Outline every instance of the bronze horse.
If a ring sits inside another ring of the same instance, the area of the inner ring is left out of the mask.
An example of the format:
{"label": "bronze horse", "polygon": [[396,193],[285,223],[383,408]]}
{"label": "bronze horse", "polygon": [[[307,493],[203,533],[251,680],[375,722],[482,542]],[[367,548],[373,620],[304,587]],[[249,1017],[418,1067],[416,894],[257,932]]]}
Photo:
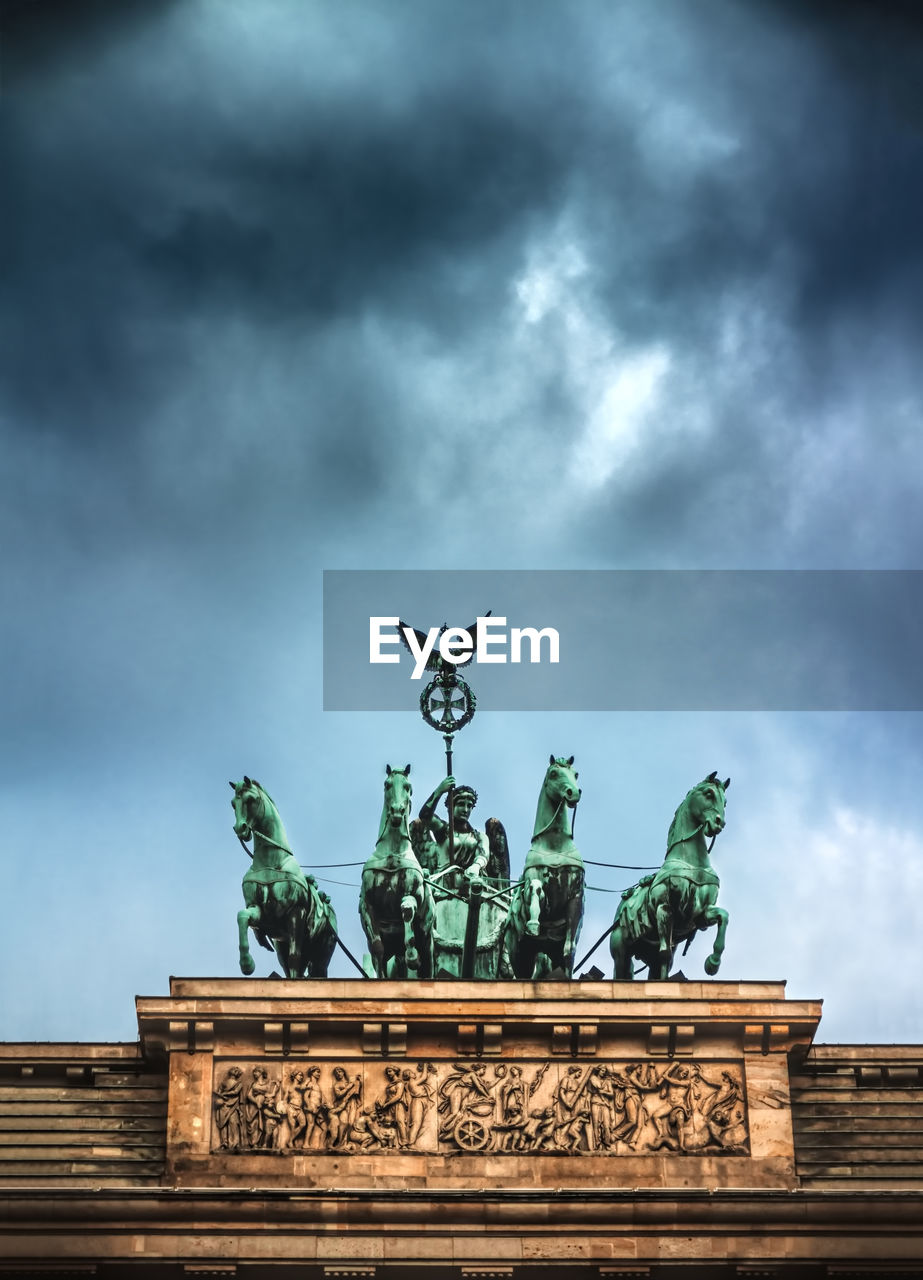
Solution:
{"label": "bronze horse", "polygon": [[714,839],[725,825],[725,796],[731,780],[719,781],[715,772],[689,791],[677,809],[669,830],[667,850],[662,867],[623,892],[610,940],[615,979],[633,979],[633,961],[638,958],[647,968],[650,979],[666,979],[670,973],[677,945],[685,940],[687,945],[697,931],[718,925],[713,951],[703,965],[709,975],[717,974],[725,944],[728,913],[716,905],[720,880],[711,865],[706,837]]}
{"label": "bronze horse", "polygon": [[259,783],[245,776],[240,783],[230,782],[234,794],[232,805],[235,816],[234,830],[241,842],[253,838],[252,864],[243,878],[242,889],[246,906],[238,915],[240,967],[245,976],[254,973],[255,964],[249,949],[248,930],[252,928],[260,945],[276,953],[286,978],[325,977],[336,942],[336,918],[328,896],[317,888],[312,877],[306,877],[291,851],[285,829],[272,799]]}
{"label": "bronze horse", "polygon": [[505,967],[518,979],[537,980],[554,975],[572,977],[575,950],[583,915],[584,899],[584,864],[573,839],[573,822],[567,810],[575,810],[581,795],[572,759],[551,757],[540,792],[532,841],[525,863],[523,878],[514,892],[504,931]]}
{"label": "bronze horse", "polygon": [[410,764],[401,770],[386,766],[383,806],[377,843],[362,872],[360,896],[360,918],[369,944],[371,965],[375,976],[382,978],[432,978],[432,943],[435,912],[433,895],[425,879],[424,871],[412,848],[409,829],[412,788],[409,778]]}

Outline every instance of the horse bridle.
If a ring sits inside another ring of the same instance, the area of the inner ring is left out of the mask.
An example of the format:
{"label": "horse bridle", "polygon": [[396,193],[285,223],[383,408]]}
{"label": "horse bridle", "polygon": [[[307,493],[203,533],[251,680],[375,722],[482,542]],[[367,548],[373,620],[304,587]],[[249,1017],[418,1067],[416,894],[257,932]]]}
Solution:
{"label": "horse bridle", "polygon": [[[669,845],[666,852],[669,853],[671,849],[677,845],[694,838],[699,834],[703,832],[705,825],[703,821],[690,834],[674,841]],[[722,826],[712,837],[706,851],[710,854],[718,835],[723,828]]]}
{"label": "horse bridle", "polygon": [[[286,846],[280,844],[269,837],[262,832],[259,832],[261,839],[270,845],[293,856],[293,851]],[[249,849],[243,837],[234,830],[242,847],[251,859],[254,857],[254,852]],[[253,822],[248,820],[247,824],[251,831],[251,837],[254,841],[254,846],[256,832]],[[265,797],[260,789],[259,793],[261,809],[264,813]]]}
{"label": "horse bridle", "polygon": [[[551,828],[556,820],[562,808],[572,807],[567,804],[566,796],[562,795],[558,803],[550,820],[542,830],[535,833],[533,840]],[[578,801],[572,806],[573,814],[571,821],[571,837],[573,837],[575,826],[577,810],[580,797],[578,794]]]}

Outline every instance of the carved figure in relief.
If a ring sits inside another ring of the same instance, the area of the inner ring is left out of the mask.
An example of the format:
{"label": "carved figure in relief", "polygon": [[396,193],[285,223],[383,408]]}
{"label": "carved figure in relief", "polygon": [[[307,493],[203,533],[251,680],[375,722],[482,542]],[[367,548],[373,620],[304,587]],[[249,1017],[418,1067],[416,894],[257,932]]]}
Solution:
{"label": "carved figure in relief", "polygon": [[344,1066],[336,1066],[333,1070],[332,1099],[328,1111],[328,1122],[327,1145],[335,1148],[343,1143],[354,1124],[361,1105],[362,1093],[362,1080],[359,1074],[350,1078]]}
{"label": "carved figure in relief", "polygon": [[389,1066],[384,1069],[387,1082],[384,1092],[375,1102],[375,1118],[386,1146],[403,1147],[407,1145],[408,1127],[407,1129],[408,1109],[403,1080],[399,1068]]}
{"label": "carved figure in relief", "polygon": [[[485,1063],[466,1064],[455,1062],[453,1071],[439,1088],[440,1102],[438,1108],[440,1115],[439,1138],[444,1141],[451,1141],[464,1151],[477,1151],[486,1148],[491,1137],[491,1118],[497,1100],[487,1079],[487,1067]],[[500,1081],[496,1076],[492,1088],[499,1086]]]}
{"label": "carved figure in relief", "polygon": [[432,1086],[436,1071],[432,1063],[419,1063],[416,1074],[407,1068],[401,1073],[408,1110],[407,1129],[407,1146],[413,1147],[419,1139],[428,1113],[434,1100],[434,1094]]}
{"label": "carved figure in relief", "polygon": [[458,1117],[475,1105],[486,1105],[488,1111],[492,1109],[493,1103],[484,1077],[487,1069],[485,1063],[467,1064],[456,1062],[453,1070],[439,1087],[440,1102],[437,1110],[442,1118],[439,1137],[449,1137]]}
{"label": "carved figure in relief", "polygon": [[377,1147],[381,1148],[387,1145],[381,1130],[375,1118],[373,1108],[368,1106],[363,1108],[357,1114],[341,1142],[342,1149],[350,1151],[355,1150],[369,1150]]}
{"label": "carved figure in relief", "polygon": [[738,1108],[732,1114],[725,1109],[715,1108],[707,1119],[707,1125],[715,1146],[726,1152],[746,1152],[747,1134],[742,1111]]}
{"label": "carved figure in relief", "polygon": [[275,1147],[280,1151],[303,1145],[304,1133],[308,1123],[304,1108],[304,1094],[307,1078],[303,1071],[295,1070],[289,1077],[288,1088],[283,1092],[279,1105],[280,1123],[275,1135]]}
{"label": "carved figure in relief", "polygon": [[228,1069],[218,1088],[213,1092],[216,1127],[218,1131],[220,1149],[238,1151],[243,1144],[243,1133],[242,1098],[243,1091],[242,1070],[235,1065]]}
{"label": "carved figure in relief", "polygon": [[634,1067],[627,1067],[624,1073],[612,1072],[615,1123],[609,1137],[613,1146],[621,1140],[632,1148],[636,1142],[642,1118],[642,1098],[640,1088],[633,1076]]}
{"label": "carved figure in relief", "polygon": [[308,1068],[302,1094],[305,1119],[304,1134],[301,1145],[306,1149],[316,1149],[324,1146],[328,1113],[325,1097],[320,1087],[320,1068],[315,1065]]}
{"label": "carved figure in relief", "polygon": [[523,1089],[521,1068],[514,1064],[510,1066],[509,1071],[499,1063],[495,1068],[496,1083],[494,1087],[497,1101],[497,1118],[499,1123],[508,1125],[521,1118]]}
{"label": "carved figure in relief", "polygon": [[523,980],[538,980],[553,975],[568,978],[572,975],[584,904],[584,864],[573,839],[573,817],[567,813],[575,809],[581,795],[572,759],[555,758],[552,754],[540,792],[531,846],[526,857],[522,881],[514,891],[503,934],[503,973]]}
{"label": "carved figure in relief", "polygon": [[668,844],[662,867],[623,892],[609,941],[616,979],[633,979],[635,958],[647,966],[650,979],[667,979],[678,943],[689,943],[696,932],[717,925],[714,947],[704,966],[707,974],[717,974],[725,946],[728,912],[716,905],[720,881],[710,862],[708,838],[713,841],[725,826],[725,796],[731,780],[719,781],[715,771],[689,791],[675,812],[668,834]]}
{"label": "carved figure in relief", "polygon": [[247,1143],[253,1149],[265,1147],[270,1128],[267,1122],[267,1111],[278,1088],[278,1082],[274,1090],[269,1078],[268,1073],[264,1068],[254,1067],[252,1071],[252,1079],[246,1095],[244,1112],[245,1116]]}
{"label": "carved figure in relief", "polygon": [[581,1071],[580,1067],[574,1065],[569,1067],[553,1092],[556,1122],[553,1142],[560,1150],[573,1151],[579,1148],[582,1139],[590,1150],[590,1106],[586,1090],[592,1068]]}
{"label": "carved figure in relief", "polygon": [[685,1151],[685,1126],[691,1115],[688,1087],[690,1072],[686,1066],[673,1061],[667,1068],[660,1070],[651,1063],[645,1064],[645,1069],[639,1067],[633,1074],[643,1096],[638,1137],[644,1138],[644,1126],[648,1122],[654,1133],[644,1141],[645,1149],[653,1151],[663,1148],[679,1152]]}
{"label": "carved figure in relief", "polygon": [[278,1150],[280,1146],[280,1131],[284,1110],[281,1097],[281,1081],[271,1078],[269,1092],[264,1109],[264,1140],[263,1145],[267,1148]]}
{"label": "carved figure in relief", "polygon": [[[728,1071],[722,1071],[720,1080],[707,1077],[699,1064],[695,1063],[689,1067],[689,1078],[685,1092],[685,1104],[688,1115],[685,1130],[683,1145],[687,1152],[713,1146],[716,1140],[715,1126],[709,1126],[709,1119],[716,1111],[726,1116],[740,1099],[740,1085]],[[726,1126],[718,1126],[723,1134]]]}
{"label": "carved figure in relief", "polygon": [[432,934],[435,912],[433,896],[411,843],[409,825],[412,792],[409,763],[402,771],[387,766],[379,834],[375,849],[362,870],[360,897],[360,917],[369,945],[370,955],[367,961],[373,975],[382,978],[430,978],[432,974]]}
{"label": "carved figure in relief", "polygon": [[703,1100],[701,1108],[703,1115],[707,1116],[717,1108],[726,1111],[730,1111],[740,1099],[741,1093],[740,1085],[727,1070],[722,1070],[721,1075],[721,1084],[706,1081],[712,1088],[717,1090]]}
{"label": "carved figure in relief", "polygon": [[591,1069],[587,1083],[587,1093],[589,1102],[590,1124],[587,1131],[591,1150],[608,1149],[612,1143],[612,1137],[615,1127],[615,1105],[614,1080],[606,1064],[598,1064]]}
{"label": "carved figure in relief", "polygon": [[496,1064],[494,1068],[495,1079],[489,1090],[494,1097],[495,1109],[495,1118],[491,1126],[490,1149],[495,1151],[510,1150],[521,1131],[523,1124],[522,1102],[523,1096],[522,1071],[518,1066],[512,1065],[507,1072],[505,1064]]}
{"label": "carved figure in relief", "polygon": [[493,1088],[497,1102],[497,1111],[491,1134],[491,1150],[525,1150],[529,1142],[527,1135],[531,1097],[539,1086],[548,1066],[546,1061],[540,1065],[530,1080],[526,1080],[519,1065],[511,1064],[508,1070],[500,1064],[495,1068],[497,1082]]}
{"label": "carved figure in relief", "polygon": [[530,1110],[529,1119],[524,1128],[523,1133],[522,1149],[533,1151],[546,1150],[552,1146],[556,1127],[556,1108],[552,1105],[544,1108],[534,1108]]}

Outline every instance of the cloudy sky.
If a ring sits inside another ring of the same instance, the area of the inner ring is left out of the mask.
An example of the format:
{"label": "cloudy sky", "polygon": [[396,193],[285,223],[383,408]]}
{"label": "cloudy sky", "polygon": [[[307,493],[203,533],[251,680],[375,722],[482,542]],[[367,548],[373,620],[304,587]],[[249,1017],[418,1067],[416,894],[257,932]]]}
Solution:
{"label": "cloudy sky", "polygon": [[[5,886],[0,1001],[3,1039],[134,1039],[133,995],[164,993],[169,975],[233,975],[244,856],[232,834],[227,779],[253,774],[272,791],[303,863],[361,862],[375,843],[385,762],[412,763],[418,801],[441,779],[441,744],[415,713],[322,712],[321,587],[323,569],[756,569],[916,569],[921,567],[923,24],[910,4],[637,0],[204,0],[59,4],[38,0],[2,5],[0,316],[2,775]],[[923,746],[918,713],[508,713],[484,706],[458,743],[457,771],[481,791],[477,816],[502,818],[520,867],[548,752],[576,756],[584,789],[577,834],[586,858],[630,864],[660,861],[670,817],[686,790],[713,768],[732,776],[727,828],[715,853],[731,922],[721,977],[788,980],[791,995],[825,999],[822,1041],[920,1040],[923,937]],[[583,935],[588,946],[602,931],[632,873],[594,867]],[[325,870],[348,945],[363,950],[356,912],[358,868]],[[700,938],[682,965],[698,978],[710,944]]]}

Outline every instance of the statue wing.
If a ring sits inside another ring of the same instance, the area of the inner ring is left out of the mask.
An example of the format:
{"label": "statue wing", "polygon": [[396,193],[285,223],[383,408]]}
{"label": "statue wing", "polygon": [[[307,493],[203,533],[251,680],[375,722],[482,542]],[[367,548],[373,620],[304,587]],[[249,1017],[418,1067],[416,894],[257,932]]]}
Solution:
{"label": "statue wing", "polygon": [[410,626],[400,619],[398,623],[400,639],[402,644],[408,652],[412,652],[406,637],[405,631],[412,631],[417,641],[418,646],[421,650],[427,640],[427,633]]}
{"label": "statue wing", "polygon": [[[405,629],[413,632],[420,652],[422,652],[428,638],[428,634],[399,620],[399,634],[402,643],[409,653],[414,656],[406,637]],[[437,643],[429,656],[423,670],[430,672],[438,672],[442,665],[442,659],[439,650]]]}
{"label": "statue wing", "polygon": [[435,862],[435,855],[436,845],[429,833],[429,829],[420,818],[415,818],[410,822],[409,830],[412,849],[424,871],[431,873],[436,869]]}
{"label": "statue wing", "polygon": [[510,860],[507,836],[503,824],[497,819],[492,817],[487,820],[485,825],[490,851],[490,864],[491,873],[495,878],[510,879]]}
{"label": "statue wing", "polygon": [[[454,665],[458,667],[467,666],[474,658],[477,646],[477,619],[475,622],[464,628],[460,628],[469,636],[472,646],[471,655]],[[487,613],[480,616],[487,617],[491,616],[492,611],[488,609]]]}
{"label": "statue wing", "polygon": [[[428,638],[427,633],[414,628],[399,620],[399,633],[401,641],[407,651],[412,653],[405,634],[405,628],[413,633],[416,639],[418,648],[421,652]],[[467,633],[471,641],[472,648],[471,656],[452,664],[453,668],[467,666],[473,659],[476,648],[476,636],[477,626],[476,621],[467,627],[459,629]],[[424,670],[436,672],[444,665],[437,645],[427,660]],[[447,625],[443,624],[441,632],[447,631]],[[490,616],[492,611],[488,610],[484,617]]]}

